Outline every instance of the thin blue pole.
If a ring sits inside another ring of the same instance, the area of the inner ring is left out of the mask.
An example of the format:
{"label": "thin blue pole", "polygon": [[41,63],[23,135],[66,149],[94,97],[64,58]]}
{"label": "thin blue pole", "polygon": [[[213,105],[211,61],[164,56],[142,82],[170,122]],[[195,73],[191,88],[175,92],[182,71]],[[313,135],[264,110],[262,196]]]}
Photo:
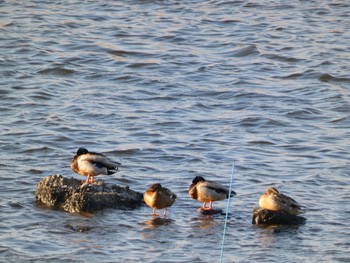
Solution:
{"label": "thin blue pole", "polygon": [[229,192],[227,204],[226,210],[226,214],[224,227],[223,236],[222,242],[221,249],[220,263],[222,263],[224,250],[225,239],[226,235],[227,225],[228,220],[229,208],[232,190],[233,179],[234,173],[234,163],[233,161],[232,168],[232,172],[230,181]]}

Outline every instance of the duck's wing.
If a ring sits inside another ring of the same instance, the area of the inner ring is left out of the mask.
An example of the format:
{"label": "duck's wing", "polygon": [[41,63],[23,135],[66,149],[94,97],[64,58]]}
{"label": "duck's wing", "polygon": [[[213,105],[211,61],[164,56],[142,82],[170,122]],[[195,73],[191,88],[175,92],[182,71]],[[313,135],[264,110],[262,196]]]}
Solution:
{"label": "duck's wing", "polygon": [[200,183],[199,188],[199,190],[205,196],[210,197],[210,199],[217,200],[222,200],[228,197],[228,194],[229,190],[225,187],[215,182],[209,181],[207,181]]}
{"label": "duck's wing", "polygon": [[121,164],[121,163],[109,160],[105,155],[97,153],[89,153],[85,155],[81,158],[91,162],[95,165],[100,168],[104,167],[108,169],[111,169],[118,170],[118,168]]}
{"label": "duck's wing", "polygon": [[283,194],[279,194],[280,196],[280,198],[281,202],[282,202],[287,205],[293,208],[300,209],[301,209],[301,207],[299,203],[295,200],[292,198],[288,196]]}
{"label": "duck's wing", "polygon": [[303,211],[302,210],[302,206],[292,198],[283,194],[279,194],[278,197],[278,201],[280,204],[281,208],[289,213],[293,214],[297,214],[295,215],[305,212]]}
{"label": "duck's wing", "polygon": [[164,207],[168,207],[173,205],[177,197],[173,192],[166,188],[162,188],[159,192],[159,201],[161,206]]}
{"label": "duck's wing", "polygon": [[207,188],[213,191],[214,191],[219,194],[223,194],[228,195],[229,191],[229,189],[222,185],[218,183],[211,181],[206,181],[204,184]]}
{"label": "duck's wing", "polygon": [[163,195],[164,194],[166,196],[167,196],[172,199],[176,199],[177,197],[177,195],[172,192],[172,191],[167,188],[165,188],[163,187],[161,191]]}

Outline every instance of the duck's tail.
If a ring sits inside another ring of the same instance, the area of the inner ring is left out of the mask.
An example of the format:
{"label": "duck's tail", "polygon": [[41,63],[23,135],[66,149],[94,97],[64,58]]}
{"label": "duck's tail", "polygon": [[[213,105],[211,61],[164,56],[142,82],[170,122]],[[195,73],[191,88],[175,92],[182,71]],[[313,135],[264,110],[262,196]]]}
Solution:
{"label": "duck's tail", "polygon": [[114,166],[116,167],[108,168],[107,171],[108,175],[109,175],[113,174],[117,172],[119,168],[118,166]]}
{"label": "duck's tail", "polygon": [[230,196],[231,197],[235,196],[236,195],[237,195],[235,191],[232,190]]}

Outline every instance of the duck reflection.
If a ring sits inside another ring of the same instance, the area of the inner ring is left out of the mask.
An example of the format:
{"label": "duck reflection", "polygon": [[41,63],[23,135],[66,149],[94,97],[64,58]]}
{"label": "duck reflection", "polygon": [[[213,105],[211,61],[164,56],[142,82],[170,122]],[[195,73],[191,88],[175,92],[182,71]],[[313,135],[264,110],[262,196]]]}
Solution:
{"label": "duck reflection", "polygon": [[210,214],[201,214],[200,216],[192,218],[192,222],[194,223],[193,228],[200,229],[209,229],[214,227],[218,224],[217,223],[214,219],[214,217]]}
{"label": "duck reflection", "polygon": [[147,227],[145,228],[153,229],[162,226],[164,226],[172,224],[175,221],[167,218],[155,217],[150,220],[145,221],[144,224]]}

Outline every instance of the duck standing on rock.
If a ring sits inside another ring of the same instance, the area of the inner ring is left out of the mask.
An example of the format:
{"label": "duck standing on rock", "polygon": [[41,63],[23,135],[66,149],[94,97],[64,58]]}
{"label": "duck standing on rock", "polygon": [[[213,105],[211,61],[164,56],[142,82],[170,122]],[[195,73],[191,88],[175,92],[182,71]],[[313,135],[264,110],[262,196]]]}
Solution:
{"label": "duck standing on rock", "polygon": [[282,212],[293,215],[297,215],[301,213],[301,207],[294,199],[290,197],[280,193],[276,188],[272,187],[271,187],[266,190],[266,191],[259,199],[259,205],[261,208],[266,209],[272,211],[277,211]]}
{"label": "duck standing on rock", "polygon": [[[190,197],[199,201],[199,202],[203,202],[202,209],[205,210],[212,210],[212,204],[214,201],[218,201],[223,200],[229,197],[229,189],[216,182],[210,181],[205,180],[202,176],[197,176],[193,179],[192,183],[189,188],[189,193]],[[230,197],[232,197],[237,194],[233,191],[232,190]],[[209,201],[209,207],[205,206]]]}
{"label": "duck standing on rock", "polygon": [[177,197],[174,193],[173,193],[167,188],[162,187],[162,185],[158,183],[151,185],[151,187],[144,193],[144,200],[147,205],[153,209],[153,211],[152,215],[156,217],[156,209],[164,209],[164,217],[166,217],[167,208],[173,205]]}
{"label": "duck standing on rock", "polygon": [[71,169],[75,172],[79,174],[87,177],[85,184],[90,184],[94,183],[94,177],[101,174],[106,175],[110,175],[116,173],[121,163],[109,160],[105,155],[99,153],[91,152],[84,148],[79,148],[76,153],[71,162]]}

